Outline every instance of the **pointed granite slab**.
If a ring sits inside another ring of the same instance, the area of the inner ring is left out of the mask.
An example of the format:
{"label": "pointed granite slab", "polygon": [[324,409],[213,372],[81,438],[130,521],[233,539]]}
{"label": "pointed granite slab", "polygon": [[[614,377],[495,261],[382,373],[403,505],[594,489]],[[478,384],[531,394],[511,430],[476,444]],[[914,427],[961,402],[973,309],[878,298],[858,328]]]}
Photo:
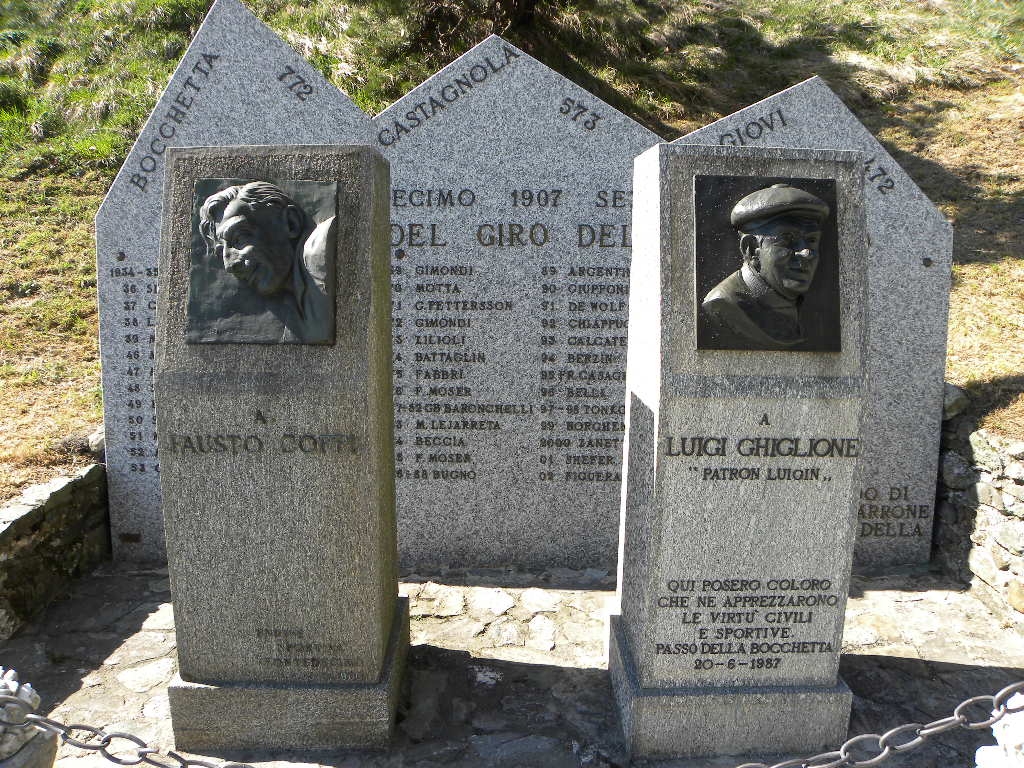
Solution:
{"label": "pointed granite slab", "polygon": [[930,554],[942,406],[952,254],[952,227],[909,176],[819,77],[812,78],[672,142],[682,144],[861,150],[865,157],[865,202],[870,243],[868,270],[868,349],[866,373],[870,395],[865,405],[865,458],[859,495],[856,561],[871,566],[928,562]]}
{"label": "pointed granite slab", "polygon": [[446,566],[613,569],[617,551],[627,327],[632,161],[660,138],[501,38],[492,35],[374,118],[376,143],[392,165],[392,252],[397,484],[400,562],[403,568],[425,572]]}
{"label": "pointed granite slab", "polygon": [[160,221],[166,147],[173,146],[366,143],[369,136],[369,118],[237,0],[217,0],[202,24],[108,192],[96,218],[97,256],[106,451],[114,557],[119,560],[158,561],[165,557],[156,442],[152,379]]}

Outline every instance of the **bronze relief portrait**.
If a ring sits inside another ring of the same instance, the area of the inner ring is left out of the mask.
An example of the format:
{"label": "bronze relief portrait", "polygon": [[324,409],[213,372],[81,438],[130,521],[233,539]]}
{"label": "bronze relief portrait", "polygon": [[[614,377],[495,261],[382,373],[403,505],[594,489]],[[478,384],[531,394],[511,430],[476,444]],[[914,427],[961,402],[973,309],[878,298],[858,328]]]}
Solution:
{"label": "bronze relief portrait", "polygon": [[333,183],[297,180],[279,182],[232,179],[202,179],[196,183],[194,208],[187,337],[189,343],[279,343],[330,344],[334,342],[337,184]]}
{"label": "bronze relief portrait", "polygon": [[778,179],[698,176],[695,180],[697,339],[697,349],[803,351],[840,351],[837,229],[835,221],[835,181],[826,179]]}

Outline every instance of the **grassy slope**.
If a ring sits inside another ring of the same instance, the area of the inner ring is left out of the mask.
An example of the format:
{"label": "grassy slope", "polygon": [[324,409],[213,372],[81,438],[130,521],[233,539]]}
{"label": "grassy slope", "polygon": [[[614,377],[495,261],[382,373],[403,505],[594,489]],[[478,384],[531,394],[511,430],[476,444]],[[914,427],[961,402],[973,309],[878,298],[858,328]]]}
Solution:
{"label": "grassy slope", "polygon": [[[375,0],[343,5],[330,0],[249,0],[252,9],[369,113],[378,111],[492,31],[499,33],[669,139],[815,74],[821,74],[880,138],[957,227],[948,378],[971,389],[979,422],[1015,437],[1024,437],[1024,170],[1024,4],[994,0],[851,0],[841,5],[803,0],[598,0],[531,2],[520,0]],[[209,4],[208,0],[5,0],[0,7],[0,325],[0,497],[76,461],[80,437],[101,420],[91,220],[108,184]]]}

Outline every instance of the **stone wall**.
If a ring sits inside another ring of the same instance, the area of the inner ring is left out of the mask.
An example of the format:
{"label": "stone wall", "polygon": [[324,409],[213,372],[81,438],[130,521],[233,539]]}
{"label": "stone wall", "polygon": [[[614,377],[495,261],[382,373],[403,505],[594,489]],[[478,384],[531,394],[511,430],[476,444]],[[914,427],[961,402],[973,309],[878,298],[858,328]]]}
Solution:
{"label": "stone wall", "polygon": [[1006,440],[981,429],[974,429],[975,420],[966,413],[957,414],[955,405],[944,424],[937,502],[934,560],[953,575],[971,584],[972,589],[998,616],[1015,623],[1024,620],[1024,442]]}
{"label": "stone wall", "polygon": [[23,624],[66,588],[72,579],[90,570],[95,564],[108,557],[110,549],[105,465],[95,463],[70,478],[58,478],[48,483],[30,487],[18,498],[0,507],[0,640],[6,640]]}

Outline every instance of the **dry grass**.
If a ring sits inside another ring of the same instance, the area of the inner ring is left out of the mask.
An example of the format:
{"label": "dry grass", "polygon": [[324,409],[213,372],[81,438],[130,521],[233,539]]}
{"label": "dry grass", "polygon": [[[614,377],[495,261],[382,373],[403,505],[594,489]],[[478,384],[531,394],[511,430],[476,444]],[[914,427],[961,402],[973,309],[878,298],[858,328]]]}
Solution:
{"label": "dry grass", "polygon": [[[949,339],[947,361],[947,379],[966,389],[971,396],[978,424],[998,434],[1018,440],[1024,438],[1024,259],[1018,256],[987,263],[956,264],[954,271],[954,288],[951,298]],[[1019,234],[1024,234],[1024,226],[1018,224]]]}
{"label": "dry grass", "polygon": [[80,451],[82,439],[102,421],[99,379],[98,326],[92,220],[108,180],[97,175],[78,179],[63,177],[25,180],[6,184],[0,203],[0,365],[0,500],[15,495],[22,486],[75,468],[87,461]]}
{"label": "dry grass", "polygon": [[907,155],[899,158],[955,225],[953,290],[951,294],[946,378],[969,392],[980,425],[1008,437],[1024,439],[1024,203],[1024,67],[1006,69],[1004,79],[968,93],[936,88],[924,90],[881,136],[896,142]]}

